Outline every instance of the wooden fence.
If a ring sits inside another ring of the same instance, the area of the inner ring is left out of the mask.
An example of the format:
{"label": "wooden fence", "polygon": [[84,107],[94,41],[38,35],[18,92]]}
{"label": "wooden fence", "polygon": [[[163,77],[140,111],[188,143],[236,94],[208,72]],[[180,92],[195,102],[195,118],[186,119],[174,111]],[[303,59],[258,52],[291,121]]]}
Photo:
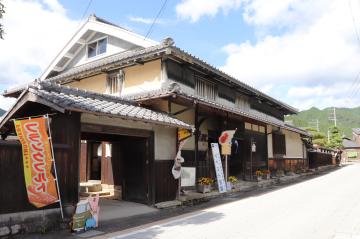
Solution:
{"label": "wooden fence", "polygon": [[332,165],[333,163],[333,158],[331,153],[319,152],[308,152],[309,162],[309,168],[311,169],[316,168],[321,166]]}
{"label": "wooden fence", "polygon": [[296,172],[299,169],[306,169],[307,167],[307,160],[302,158],[269,158],[269,170],[272,171],[280,170]]}

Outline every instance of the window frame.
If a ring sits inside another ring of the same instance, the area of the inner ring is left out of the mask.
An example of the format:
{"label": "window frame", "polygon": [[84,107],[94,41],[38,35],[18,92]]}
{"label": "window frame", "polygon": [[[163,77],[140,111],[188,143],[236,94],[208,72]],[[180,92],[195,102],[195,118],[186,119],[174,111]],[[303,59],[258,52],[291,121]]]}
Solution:
{"label": "window frame", "polygon": [[286,154],[286,135],[281,133],[272,133],[272,141],[273,155],[276,156],[285,156]]}
{"label": "window frame", "polygon": [[[108,50],[108,36],[103,36],[105,37],[101,37],[91,41],[87,42],[86,47],[86,59],[93,59],[99,56],[106,54]],[[103,40],[106,39],[106,47],[105,52],[101,53],[98,53],[99,49],[99,41]],[[89,57],[89,45],[95,43],[96,43],[96,47],[95,49],[96,55],[91,57]]]}

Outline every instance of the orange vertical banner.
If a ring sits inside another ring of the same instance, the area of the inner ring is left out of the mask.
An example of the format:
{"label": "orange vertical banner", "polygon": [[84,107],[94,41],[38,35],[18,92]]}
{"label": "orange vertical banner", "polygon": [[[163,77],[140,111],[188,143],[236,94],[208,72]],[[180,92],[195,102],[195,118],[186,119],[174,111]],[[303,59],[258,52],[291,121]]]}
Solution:
{"label": "orange vertical banner", "polygon": [[22,145],[23,161],[25,182],[27,191],[28,198],[30,203],[39,208],[59,201],[54,177],[51,172],[52,164],[52,152],[50,146],[49,138],[47,132],[46,118],[40,117],[42,118],[37,118],[21,120],[15,120],[14,122],[17,135]]}

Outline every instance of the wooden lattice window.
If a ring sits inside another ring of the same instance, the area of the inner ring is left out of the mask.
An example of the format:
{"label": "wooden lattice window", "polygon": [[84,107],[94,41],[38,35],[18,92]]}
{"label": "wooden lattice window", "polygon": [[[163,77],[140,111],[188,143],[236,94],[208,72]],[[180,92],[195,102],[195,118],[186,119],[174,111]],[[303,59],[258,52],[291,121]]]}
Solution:
{"label": "wooden lattice window", "polygon": [[197,78],[196,80],[195,89],[197,95],[205,98],[211,100],[215,101],[217,96],[217,93],[215,85],[211,83],[201,79]]}
{"label": "wooden lattice window", "polygon": [[285,135],[283,134],[274,133],[272,134],[273,144],[273,154],[276,155],[286,155],[286,146]]}

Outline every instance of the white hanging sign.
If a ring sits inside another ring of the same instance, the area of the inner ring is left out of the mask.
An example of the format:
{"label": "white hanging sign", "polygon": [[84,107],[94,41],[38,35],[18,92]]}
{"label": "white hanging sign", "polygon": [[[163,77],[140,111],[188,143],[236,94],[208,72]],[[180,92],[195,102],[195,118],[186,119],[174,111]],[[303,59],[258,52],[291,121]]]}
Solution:
{"label": "white hanging sign", "polygon": [[218,143],[211,143],[212,152],[214,163],[216,174],[219,192],[222,193],[226,192],[226,185],[224,177],[223,169],[221,161],[220,150],[219,152],[219,147]]}

